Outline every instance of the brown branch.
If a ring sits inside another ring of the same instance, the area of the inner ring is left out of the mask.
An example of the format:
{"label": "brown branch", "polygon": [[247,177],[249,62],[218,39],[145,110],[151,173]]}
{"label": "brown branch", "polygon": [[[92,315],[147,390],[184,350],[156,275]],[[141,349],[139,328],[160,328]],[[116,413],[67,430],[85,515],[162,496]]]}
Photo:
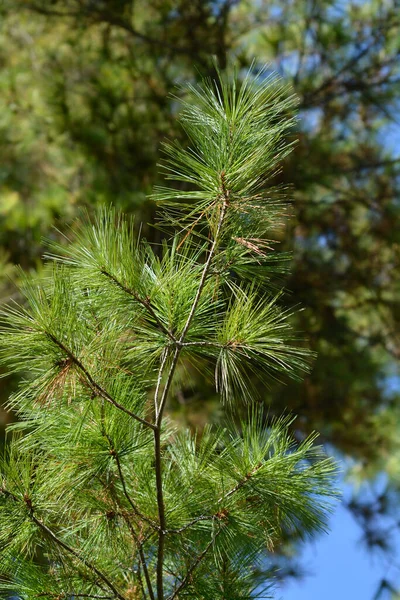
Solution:
{"label": "brown branch", "polygon": [[216,514],[212,515],[203,515],[195,518],[191,521],[185,525],[178,529],[170,529],[166,530],[166,534],[179,534],[183,532],[191,527],[197,523],[203,521],[212,520],[210,521],[217,519],[219,515]]}
{"label": "brown branch", "polygon": [[[100,600],[109,600],[114,597],[112,596],[97,596],[94,594],[78,594],[72,593],[67,595],[76,598],[97,598]],[[55,597],[58,598],[60,596],[55,594]]]}
{"label": "brown branch", "polygon": [[103,429],[102,433],[107,440],[110,448],[110,454],[114,459],[116,463],[119,475],[123,490],[124,495],[127,500],[131,506],[135,515],[147,523],[156,531],[158,532],[159,526],[141,512],[137,507],[131,498],[128,492],[126,485],[118,452],[115,450],[114,445],[111,438],[106,432],[103,424]]}
{"label": "brown branch", "polygon": [[127,490],[125,480],[123,475],[120,461],[118,453],[114,449],[110,451],[116,462],[124,494],[126,498],[131,506],[135,515],[151,526],[154,530],[159,531],[159,526],[156,524],[149,518],[141,513],[141,511],[137,508],[135,504],[132,500]]}
{"label": "brown branch", "polygon": [[394,165],[400,163],[400,158],[391,159],[383,160],[373,163],[367,163],[356,165],[356,166],[344,169],[340,169],[342,173],[350,173],[357,172],[365,170],[373,169],[377,169],[388,166]]}
{"label": "brown branch", "polygon": [[[80,555],[78,551],[71,547],[57,536],[51,529],[35,516],[31,500],[26,494],[23,500],[28,511],[29,518],[43,531],[58,545],[76,558],[90,570],[97,575],[114,594],[119,600],[125,600],[124,596],[122,596],[107,577],[96,567],[86,559]],[[0,489],[0,493],[2,493],[16,502],[20,502],[21,500],[3,486]]]}
{"label": "brown branch", "polygon": [[88,568],[96,574],[109,588],[119,600],[125,600],[124,596],[120,594],[109,579],[96,567],[91,563],[84,558],[80,556],[78,552],[60,539],[54,532],[38,519],[34,516],[33,509],[29,509],[30,517],[36,525],[46,533],[55,543],[74,556],[80,561]]}
{"label": "brown branch", "polygon": [[103,20],[103,21],[120,28],[127,32],[134,37],[135,37],[150,45],[158,46],[164,49],[168,49],[173,52],[187,56],[190,52],[189,48],[180,47],[169,44],[166,40],[153,38],[133,28],[131,24],[120,18],[115,15],[104,13],[98,13],[99,18]]}
{"label": "brown branch", "polygon": [[201,554],[199,554],[187,572],[184,578],[180,584],[170,597],[169,595],[168,600],[174,600],[181,591],[186,587],[190,580],[193,573],[205,557],[209,550],[211,548],[222,529],[219,527],[218,531],[217,531]]}
{"label": "brown branch", "polygon": [[139,554],[139,560],[144,572],[146,583],[151,600],[155,600],[154,592],[153,589],[145,557],[143,550],[143,544],[140,540],[133,527],[126,515],[122,515],[130,531],[138,550]]}
{"label": "brown branch", "polygon": [[[222,528],[220,527],[205,549],[196,559],[189,569],[181,583],[168,600],[174,600],[189,582],[194,571],[203,559],[219,534]],[[219,498],[218,503],[220,503],[230,497],[245,485],[251,478],[262,467],[264,463],[260,463],[248,473],[245,476],[241,481],[228,492]],[[167,530],[167,533],[172,533],[177,534],[181,533],[198,522],[200,521],[221,519],[220,515],[218,514],[206,516],[206,515],[198,517],[186,525],[179,529],[171,530]]]}
{"label": "brown branch", "polygon": [[[224,348],[229,346],[229,344],[225,343],[226,344],[222,344],[218,342],[210,341],[190,341],[192,342],[187,342],[181,343],[182,347],[193,347],[200,346],[198,347],[207,346],[218,348]],[[237,347],[242,345],[238,345],[235,347]]]}
{"label": "brown branch", "polygon": [[[163,577],[164,546],[165,540],[166,521],[162,482],[161,442],[161,430],[159,426],[154,432],[155,456],[156,487],[157,493],[157,501],[159,516],[160,529],[158,535],[157,568],[157,597],[162,600],[164,598]],[[176,357],[179,353],[177,348],[175,353]]]}
{"label": "brown branch", "polygon": [[178,341],[173,335],[165,326],[159,318],[155,312],[151,305],[150,300],[141,298],[135,291],[129,288],[124,285],[114,276],[102,268],[101,273],[107,277],[118,287],[126,293],[132,297],[146,309],[156,322],[160,329],[174,342]]}
{"label": "brown branch", "polygon": [[[166,523],[164,499],[163,495],[162,476],[161,439],[161,428],[163,413],[179,356],[182,349],[184,340],[193,318],[201,296],[219,240],[220,234],[228,207],[229,201],[229,192],[225,186],[225,173],[221,172],[221,194],[222,204],[218,221],[217,227],[207,260],[204,266],[198,289],[185,325],[178,341],[177,341],[174,354],[158,409],[156,421],[156,427],[154,431],[155,457],[156,485],[160,527],[157,560],[157,595],[160,600],[164,597],[163,570],[165,537],[166,533]],[[158,377],[162,376],[161,370]]]}
{"label": "brown branch", "polygon": [[228,492],[219,498],[218,503],[220,503],[231,496],[244,486],[251,478],[254,474],[260,470],[264,464],[265,463],[260,463],[248,473],[245,476],[241,481]]}
{"label": "brown branch", "polygon": [[334,85],[337,85],[337,81],[346,71],[355,67],[360,60],[371,51],[379,40],[380,36],[387,37],[387,32],[394,28],[398,28],[399,22],[396,18],[389,21],[390,14],[378,20],[376,28],[372,33],[372,42],[360,50],[356,55],[352,57],[341,67],[333,74],[324,81],[315,89],[305,95],[301,104],[301,108],[307,108],[313,105],[313,97],[318,96],[321,92]]}
{"label": "brown branch", "polygon": [[60,11],[56,9],[47,9],[40,6],[35,3],[31,2],[26,8],[31,11],[46,16],[64,17],[71,18],[79,17],[80,13],[76,11]]}
{"label": "brown branch", "polygon": [[[75,598],[97,598],[100,600],[108,600],[114,597],[112,596],[97,596],[94,594],[80,594],[70,593],[72,594],[67,594],[74,597]],[[59,596],[55,594],[55,598],[59,598]]]}
{"label": "brown branch", "polygon": [[48,332],[44,332],[68,357],[82,372],[85,376],[92,390],[118,409],[124,412],[142,424],[154,430],[155,429],[155,425],[137,415],[117,402],[114,398],[96,382],[82,363],[65,345],[52,334]]}
{"label": "brown branch", "polygon": [[187,55],[189,51],[188,48],[174,46],[164,40],[153,38],[137,30],[129,23],[125,20],[108,12],[102,12],[97,10],[93,11],[86,10],[80,11],[63,11],[55,9],[44,8],[35,3],[32,3],[26,7],[30,11],[35,12],[44,16],[52,17],[71,18],[80,19],[84,16],[91,18],[93,23],[105,23],[112,25],[121,29],[128,33],[133,37],[139,39],[147,44],[168,49],[178,54]]}
{"label": "brown branch", "polygon": [[[75,594],[75,592],[70,592],[69,594],[65,594],[66,597],[70,596],[74,598],[95,598],[99,600],[111,600],[115,597],[113,596],[98,596],[95,594]],[[55,600],[59,600],[61,597],[64,598],[64,596],[59,596],[61,595],[56,592],[41,592],[38,594],[36,594],[36,598],[41,598],[44,596],[49,597],[49,596],[55,599]]]}
{"label": "brown branch", "polygon": [[[109,443],[110,449],[110,453],[114,458],[116,462],[124,494],[134,512],[134,514],[150,525],[153,529],[158,530],[158,526],[151,521],[151,520],[141,513],[132,500],[127,490],[126,484],[118,454],[115,449],[110,436],[106,433],[103,422],[102,427],[102,433]],[[139,553],[139,560],[145,576],[147,586],[151,600],[155,600],[154,594],[143,549],[143,541],[141,542],[132,525],[127,515],[122,511],[122,516],[127,524]],[[121,509],[122,508],[119,499],[116,494],[116,500]]]}

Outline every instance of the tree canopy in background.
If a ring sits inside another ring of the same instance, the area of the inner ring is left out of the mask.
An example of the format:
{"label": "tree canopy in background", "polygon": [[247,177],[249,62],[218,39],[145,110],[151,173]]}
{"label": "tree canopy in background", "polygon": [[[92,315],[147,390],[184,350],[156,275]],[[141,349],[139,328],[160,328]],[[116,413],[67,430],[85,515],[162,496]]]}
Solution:
{"label": "tree canopy in background", "polygon": [[[7,280],[16,262],[26,269],[41,269],[42,235],[58,236],[51,225],[64,229],[82,205],[116,204],[145,222],[143,233],[149,240],[158,242],[164,234],[145,225],[154,214],[154,205],[147,197],[155,186],[164,184],[156,168],[161,143],[167,136],[184,139],[176,126],[177,104],[170,93],[180,94],[175,85],[215,73],[211,56],[216,56],[221,69],[234,64],[239,72],[253,64],[254,73],[266,62],[283,76],[300,98],[300,119],[292,136],[298,143],[273,183],[292,186],[293,216],[289,232],[277,231],[270,255],[293,250],[292,275],[278,275],[305,310],[298,315],[297,327],[304,331],[317,357],[313,370],[304,382],[258,390],[274,414],[287,408],[300,415],[298,435],[320,430],[324,441],[351,459],[352,475],[362,481],[384,470],[388,475],[388,491],[367,504],[355,498],[350,507],[364,527],[367,543],[385,547],[389,538],[376,516],[393,510],[392,496],[400,488],[398,364],[400,355],[399,320],[400,215],[399,184],[400,165],[398,112],[400,80],[400,8],[398,0],[238,1],[117,0],[3,1],[0,35],[0,223],[2,299],[16,293]],[[212,387],[199,377],[197,387],[176,386],[174,397],[186,420],[199,420],[214,407]]]}

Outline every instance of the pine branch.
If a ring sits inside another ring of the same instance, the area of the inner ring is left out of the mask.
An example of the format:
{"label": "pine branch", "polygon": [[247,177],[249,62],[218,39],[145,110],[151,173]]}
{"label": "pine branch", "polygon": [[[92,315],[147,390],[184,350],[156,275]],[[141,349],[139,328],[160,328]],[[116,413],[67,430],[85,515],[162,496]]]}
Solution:
{"label": "pine branch", "polygon": [[157,381],[154,398],[155,417],[157,422],[158,417],[159,413],[158,398],[159,392],[161,385],[163,374],[163,373],[168,356],[168,352],[166,348],[163,354],[161,363],[157,379]]}
{"label": "pine branch", "polygon": [[31,3],[26,7],[33,12],[50,17],[54,16],[56,17],[82,19],[82,16],[87,16],[96,20],[100,23],[103,22],[121,29],[129,34],[133,37],[141,41],[150,46],[167,48],[172,52],[176,54],[180,54],[187,56],[190,52],[190,48],[177,46],[169,44],[166,40],[162,40],[149,36],[144,33],[137,30],[126,20],[121,18],[117,15],[110,12],[98,10],[88,12],[86,11],[70,11],[45,8],[35,3]]}
{"label": "pine branch", "polygon": [[153,424],[137,415],[119,403],[105,390],[96,382],[82,363],[66,346],[51,333],[46,332],[46,334],[68,357],[81,371],[86,378],[92,390],[106,400],[106,401],[127,414],[134,419],[144,425],[154,430],[156,428]]}
{"label": "pine branch", "polygon": [[[71,593],[70,596],[74,598],[94,598],[98,600],[110,600],[115,596],[98,596],[95,594],[79,594]],[[55,599],[60,597],[60,596],[56,594],[54,594]],[[48,594],[42,594],[45,596]]]}
{"label": "pine branch", "polygon": [[117,599],[121,600],[125,600],[124,596],[121,595],[109,579],[96,567],[86,559],[80,556],[80,554],[62,540],[48,527],[38,519],[35,516],[32,508],[30,511],[30,517],[34,523],[48,535],[54,542],[76,558],[86,566],[90,570],[97,575],[114,594]]}
{"label": "pine branch", "polygon": [[158,411],[154,433],[155,449],[155,461],[157,496],[157,501],[159,513],[160,527],[158,549],[157,572],[157,589],[158,597],[162,599],[164,597],[163,584],[163,571],[165,538],[167,526],[166,525],[162,478],[161,441],[161,428],[163,413],[178,360],[187,331],[188,331],[198,305],[218,242],[225,217],[229,201],[229,192],[225,187],[225,175],[221,172],[222,202],[222,206],[215,235],[211,247],[207,260],[204,266],[198,289],[190,312],[176,347],[175,351],[164,388]]}
{"label": "pine branch", "polygon": [[[135,545],[138,551],[139,555],[139,562],[143,569],[149,594],[151,600],[155,600],[153,588],[151,581],[147,564],[143,549],[144,544],[150,538],[147,536],[141,541],[133,526],[117,495],[115,493],[115,499],[120,509],[121,509],[121,513],[116,513],[121,515],[125,522],[130,532]],[[124,487],[125,485],[121,470],[120,474],[121,480]],[[135,515],[137,515],[137,511],[135,508]]]}
{"label": "pine branch", "polygon": [[[140,512],[132,500],[128,492],[118,453],[115,449],[111,439],[105,431],[103,432],[109,443],[110,447],[110,452],[116,462],[118,471],[124,494],[135,514],[137,516],[150,525],[156,531],[160,528],[148,518]],[[151,600],[155,600],[153,589],[149,573],[147,564],[143,550],[143,542],[141,542],[130,521],[126,515],[123,512],[122,515],[131,533],[133,539],[138,550],[140,563],[143,569],[149,594]]]}
{"label": "pine branch", "polygon": [[[86,567],[100,578],[104,583],[114,594],[114,596],[120,600],[127,600],[118,591],[106,575],[99,570],[96,566],[91,563],[85,558],[80,555],[79,552],[70,546],[56,535],[51,529],[35,516],[31,500],[26,494],[24,497],[24,502],[28,512],[29,518],[60,547],[79,560]],[[20,500],[11,492],[3,486],[0,489],[0,493],[2,493],[16,502]]]}
{"label": "pine branch", "polygon": [[218,530],[214,535],[201,554],[199,554],[187,572],[184,578],[178,587],[173,593],[167,600],[174,600],[178,595],[189,583],[193,574],[196,569],[200,564],[207,554],[208,552],[215,542],[216,539],[222,530],[220,526]]}
{"label": "pine branch", "polygon": [[[98,600],[111,600],[116,596],[104,596],[92,594],[79,593],[69,592],[66,596],[76,598],[88,598]],[[52,597],[56,600],[60,599],[60,594],[51,592],[41,592],[35,595],[39,598],[42,597]]]}
{"label": "pine branch", "polygon": [[204,521],[212,521],[218,518],[218,517],[217,513],[213,515],[203,515],[195,518],[191,521],[185,525],[178,529],[168,529],[165,534],[180,534],[182,533],[193,526],[199,522]]}
{"label": "pine branch", "polygon": [[[253,533],[260,531],[270,539],[282,528],[309,533],[325,528],[329,504],[323,499],[319,502],[315,495],[332,496],[332,465],[311,449],[314,437],[294,451],[285,418],[269,431],[255,413],[232,435],[224,430],[205,430],[201,436],[165,434],[163,417],[181,356],[202,354],[215,358],[224,397],[236,388],[246,393],[247,370],[286,373],[305,368],[307,351],[285,344],[294,337],[287,321],[291,314],[278,306],[275,296],[262,295],[259,288],[246,283],[265,248],[266,228],[279,219],[279,199],[274,200],[275,187],[263,192],[266,181],[290,148],[282,136],[294,123],[286,116],[294,101],[262,74],[254,79],[249,74],[239,86],[234,82],[206,83],[202,88],[190,87],[195,103],[185,101],[181,119],[192,146],[166,145],[166,177],[186,184],[175,189],[159,188],[156,199],[171,208],[165,219],[179,230],[170,249],[166,242],[162,259],[144,242],[142,251],[134,241],[132,225],[114,211],[102,210],[95,226],[89,224],[68,250],[52,257],[65,263],[49,284],[27,286],[28,308],[5,310],[5,358],[13,372],[24,371],[29,363],[34,381],[26,383],[12,400],[26,420],[29,434],[13,444],[10,453],[0,461],[0,491],[19,502],[3,500],[6,511],[0,511],[0,543],[13,557],[21,555],[22,574],[35,591],[56,589],[49,569],[40,569],[25,553],[34,553],[42,538],[47,538],[49,564],[54,564],[57,580],[67,590],[79,581],[77,597],[125,600],[123,594],[162,600],[174,600],[184,595],[208,598],[225,593],[225,585],[237,584],[240,597],[249,590],[246,570],[251,573],[263,540]],[[73,400],[45,410],[38,406],[38,394],[50,385]],[[54,531],[38,517],[53,514],[59,498],[65,496],[65,524]],[[142,366],[147,359],[150,368],[137,369],[138,387],[124,374],[127,361]],[[226,557],[227,580],[220,589],[221,569],[212,569],[221,550]],[[143,390],[154,389],[152,416],[142,410]],[[95,401],[86,403],[74,391],[75,382],[80,380]],[[56,357],[78,376],[66,379],[64,372],[54,374]],[[81,347],[90,335],[89,347],[101,348],[88,363]],[[185,560],[186,542],[199,544],[193,559]],[[77,550],[61,539],[79,531]],[[140,305],[135,323],[125,311],[128,305]],[[148,450],[149,428],[154,432],[154,458]],[[193,244],[190,237],[195,227],[205,244]],[[248,484],[257,489],[253,497],[241,489]],[[134,590],[125,590],[123,582],[134,581]],[[12,559],[5,569],[13,580]],[[214,546],[216,559],[205,559]],[[227,526],[223,545],[217,538]],[[126,342],[136,336],[125,355]],[[94,556],[101,569],[87,560]],[[101,373],[107,359],[107,378]],[[12,494],[3,490],[9,480]],[[83,593],[95,589],[98,597]],[[98,335],[93,339],[93,321]],[[232,519],[227,517],[233,502]],[[185,494],[179,495],[178,482]],[[119,410],[107,409],[107,403]]]}
{"label": "pine branch", "polygon": [[[229,491],[218,499],[218,503],[221,504],[225,500],[233,495],[245,485],[252,477],[256,473],[260,470],[264,463],[260,463],[251,471],[236,485]],[[212,515],[202,515],[195,518],[185,525],[180,528],[176,529],[167,529],[166,534],[180,534],[193,526],[199,522],[204,521],[213,521],[219,519],[219,515],[220,514],[216,513]]]}
{"label": "pine branch", "polygon": [[146,583],[150,597],[151,600],[155,600],[155,597],[152,584],[147,566],[147,565],[144,554],[142,544],[139,543],[138,548],[140,560],[140,563],[143,569],[145,576]]}
{"label": "pine branch", "polygon": [[[183,348],[184,347],[203,347],[207,346],[217,348],[219,349],[227,347],[227,344],[222,344],[217,342],[211,341],[192,341],[190,342],[186,342],[182,343]],[[242,347],[239,343],[236,347]]]}
{"label": "pine branch", "polygon": [[218,503],[222,503],[223,500],[225,500],[233,495],[240,489],[251,479],[253,475],[259,471],[262,467],[264,463],[259,463],[253,470],[246,474],[244,478],[236,485],[229,491],[225,494],[219,498]]}
{"label": "pine branch", "polygon": [[136,516],[137,516],[152,527],[155,531],[159,531],[159,526],[155,524],[152,520],[145,516],[137,507],[131,498],[127,490],[125,479],[123,475],[120,461],[118,453],[115,449],[111,449],[110,454],[112,455],[116,462],[119,475],[123,490],[124,495],[131,506]]}
{"label": "pine branch", "polygon": [[180,353],[183,346],[184,340],[193,318],[201,296],[211,264],[214,254],[216,250],[229,202],[229,192],[225,188],[224,174],[222,172],[221,177],[223,192],[223,201],[217,228],[207,260],[204,266],[202,275],[196,295],[194,299],[192,307],[185,325],[178,341],[166,383],[163,391],[156,425],[160,425],[168,394]]}
{"label": "pine branch", "polygon": [[[71,593],[70,596],[74,598],[94,598],[98,600],[110,600],[115,596],[98,596],[95,594],[79,594]],[[54,598],[58,598],[61,596],[54,594]],[[45,596],[48,594],[42,594]]]}
{"label": "pine branch", "polygon": [[132,525],[126,515],[123,515],[125,521],[131,533],[133,539],[137,548],[139,553],[139,557],[140,565],[142,566],[146,581],[146,583],[151,600],[155,600],[154,592],[149,573],[148,569],[147,564],[143,550],[143,542],[141,542]]}
{"label": "pine branch", "polygon": [[156,322],[165,335],[166,335],[174,342],[178,341],[173,335],[164,325],[155,312],[151,304],[149,299],[144,299],[140,297],[137,293],[124,285],[114,276],[102,268],[101,273],[107,277],[119,288],[132,297],[140,304],[144,307]]}
{"label": "pine branch", "polygon": [[[157,499],[160,527],[158,535],[157,568],[157,597],[163,600],[164,596],[163,566],[164,560],[164,549],[166,525],[165,510],[163,490],[162,475],[161,444],[161,430],[159,424],[157,428],[154,432],[155,454],[155,471],[156,477]],[[178,349],[176,349],[175,354],[177,353]]]}
{"label": "pine branch", "polygon": [[225,174],[221,172],[221,185],[223,194],[222,199],[222,206],[217,228],[209,255],[204,267],[198,290],[185,326],[180,337],[179,342],[182,343],[190,326],[200,299],[211,264],[214,254],[216,250],[226,214],[229,202],[229,190],[226,189],[225,178]]}

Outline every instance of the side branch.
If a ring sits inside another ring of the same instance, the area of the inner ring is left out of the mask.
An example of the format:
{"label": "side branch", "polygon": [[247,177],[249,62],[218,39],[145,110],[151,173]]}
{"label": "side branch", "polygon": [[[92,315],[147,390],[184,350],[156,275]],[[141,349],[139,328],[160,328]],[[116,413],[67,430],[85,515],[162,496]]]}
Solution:
{"label": "side branch", "polygon": [[[155,597],[143,548],[145,542],[149,538],[140,539],[133,526],[126,512],[122,510],[121,514],[130,532],[139,553],[139,562],[143,570],[145,577],[148,590],[150,596],[150,600],[155,600]],[[121,481],[125,495],[132,507],[136,516],[140,516],[143,520],[147,522],[154,528],[158,528],[146,517],[139,512],[128,494],[118,455],[115,451],[111,453],[116,460]],[[123,509],[120,499],[116,493],[115,495],[115,499],[120,509]],[[112,449],[112,444],[111,440],[107,434],[105,434],[109,443]]]}
{"label": "side branch", "polygon": [[88,568],[99,577],[114,594],[117,599],[121,600],[125,600],[124,596],[122,596],[114,586],[110,580],[96,567],[88,561],[83,557],[75,550],[56,536],[56,534],[43,523],[38,519],[37,519],[33,513],[33,510],[30,510],[30,517],[36,525],[46,533],[54,542],[76,558],[80,561]]}
{"label": "side branch", "polygon": [[140,540],[127,516],[123,514],[123,517],[129,529],[136,546],[137,546],[139,554],[139,561],[141,566],[142,566],[145,577],[146,583],[150,597],[150,600],[155,600],[154,592],[153,589],[148,569],[145,557],[143,550],[143,544]]}
{"label": "side branch", "polygon": [[220,503],[230,497],[234,494],[240,489],[250,480],[253,475],[259,471],[264,464],[265,463],[259,463],[259,464],[248,473],[247,473],[243,479],[238,482],[238,484],[225,494],[219,498],[218,503]]}
{"label": "side branch", "polygon": [[105,390],[96,382],[82,363],[66,346],[51,333],[45,332],[48,337],[62,350],[75,365],[79,368],[86,378],[92,390],[111,404],[120,410],[124,412],[140,423],[154,430],[155,429],[155,425],[137,415],[119,403]]}
{"label": "side branch", "polygon": [[189,48],[176,46],[170,44],[164,40],[154,38],[137,30],[127,21],[113,14],[98,10],[81,11],[77,10],[74,11],[60,10],[44,8],[36,3],[32,3],[26,8],[33,12],[50,17],[54,17],[82,19],[83,16],[88,16],[98,23],[107,23],[123,30],[129,34],[134,38],[140,40],[146,44],[152,46],[166,48],[175,53],[186,55],[191,52]]}
{"label": "side branch", "polygon": [[178,529],[169,529],[165,532],[168,534],[179,534],[185,531],[193,526],[199,522],[204,521],[212,521],[217,519],[218,518],[218,514],[213,514],[215,515],[203,515],[195,518],[191,521],[185,525]]}
{"label": "side branch", "polygon": [[224,176],[221,176],[223,191],[223,201],[218,223],[217,228],[207,260],[205,264],[199,286],[189,315],[179,340],[180,343],[183,343],[187,332],[190,326],[200,299],[211,264],[219,239],[221,231],[225,218],[229,202],[229,192],[225,188]]}
{"label": "side branch", "polygon": [[168,600],[174,600],[178,595],[187,585],[190,581],[193,573],[205,557],[208,552],[215,542],[216,538],[217,538],[221,531],[221,526],[216,533],[212,537],[210,541],[205,548],[201,554],[199,554],[190,567],[186,574],[184,578],[176,589],[171,596],[169,596]]}
{"label": "side branch", "polygon": [[151,305],[150,300],[141,298],[135,291],[122,284],[116,277],[106,271],[102,268],[101,273],[111,280],[116,286],[127,294],[134,298],[137,302],[143,306],[156,322],[165,335],[166,335],[174,342],[178,341],[173,335],[165,326],[159,318]]}
{"label": "side branch", "polygon": [[[25,495],[24,500],[30,519],[59,546],[76,558],[103,581],[106,586],[114,593],[114,596],[120,600],[125,600],[124,596],[122,596],[114,586],[107,576],[102,573],[96,566],[80,555],[78,551],[71,547],[57,536],[51,529],[35,516],[31,499]],[[7,490],[4,486],[0,486],[0,493],[2,493],[9,498],[16,502],[20,502],[20,499],[11,492]]]}
{"label": "side branch", "polygon": [[[113,600],[114,596],[102,596],[100,595],[79,593],[77,594],[72,592],[67,595],[74,598],[86,598],[100,600]],[[55,599],[53,600],[58,600],[60,599],[60,595],[59,593],[47,592],[41,592],[36,595],[36,597],[40,598],[41,597],[47,597],[45,598],[51,597]]]}
{"label": "side branch", "polygon": [[154,403],[155,417],[156,423],[157,421],[159,412],[158,399],[161,383],[165,365],[168,357],[168,353],[167,349],[165,349],[162,357],[161,364],[159,369],[156,387],[154,398]]}
{"label": "side branch", "polygon": [[127,490],[125,480],[122,471],[121,465],[118,454],[115,450],[111,450],[111,453],[114,458],[116,462],[118,471],[122,486],[124,495],[131,506],[135,515],[141,519],[149,525],[155,530],[158,531],[160,526],[157,525],[150,519],[141,513],[141,511],[137,508],[135,504],[132,500]]}

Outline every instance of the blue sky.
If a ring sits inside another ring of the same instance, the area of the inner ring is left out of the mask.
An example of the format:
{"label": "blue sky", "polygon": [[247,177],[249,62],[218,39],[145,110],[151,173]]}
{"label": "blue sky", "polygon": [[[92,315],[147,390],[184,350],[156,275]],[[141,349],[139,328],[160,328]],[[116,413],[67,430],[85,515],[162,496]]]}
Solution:
{"label": "blue sky", "polygon": [[[294,580],[279,588],[275,593],[275,600],[373,600],[380,581],[384,577],[400,585],[400,569],[387,558],[373,556],[360,544],[361,530],[347,510],[340,505],[331,519],[331,534],[321,536],[315,541],[305,544],[301,556],[301,564],[309,575],[300,581]],[[380,595],[379,600],[389,600],[390,596],[386,592]]]}

